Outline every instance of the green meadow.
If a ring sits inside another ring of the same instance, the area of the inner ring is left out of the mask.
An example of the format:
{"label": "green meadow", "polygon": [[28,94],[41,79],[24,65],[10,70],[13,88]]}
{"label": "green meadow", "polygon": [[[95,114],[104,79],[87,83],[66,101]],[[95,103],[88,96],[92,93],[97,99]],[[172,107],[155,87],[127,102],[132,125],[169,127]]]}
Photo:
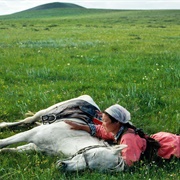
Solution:
{"label": "green meadow", "polygon": [[[16,121],[25,117],[25,113],[29,111],[36,112],[56,103],[85,94],[89,94],[99,106],[102,110],[107,107],[113,104],[118,103],[127,108],[131,113],[132,121],[134,125],[139,127],[149,134],[164,131],[175,133],[180,133],[180,97],[180,10],[135,11],[109,10],[100,10],[77,8],[75,9],[52,9],[36,11],[26,11],[10,15],[0,16],[0,122],[7,121]],[[31,179],[35,180],[78,179],[82,180],[89,179],[94,180],[99,179],[106,180],[110,179],[114,180],[118,179],[173,180],[178,180],[180,172],[180,161],[175,159],[170,162],[164,162],[160,165],[154,164],[150,165],[136,166],[132,169],[126,172],[112,173],[100,173],[87,170],[82,172],[68,173],[58,171],[55,166],[55,162],[62,157],[52,157],[38,153],[23,154],[15,153],[1,153],[0,158],[0,179],[8,180]],[[0,129],[0,139],[5,138],[27,129]]]}

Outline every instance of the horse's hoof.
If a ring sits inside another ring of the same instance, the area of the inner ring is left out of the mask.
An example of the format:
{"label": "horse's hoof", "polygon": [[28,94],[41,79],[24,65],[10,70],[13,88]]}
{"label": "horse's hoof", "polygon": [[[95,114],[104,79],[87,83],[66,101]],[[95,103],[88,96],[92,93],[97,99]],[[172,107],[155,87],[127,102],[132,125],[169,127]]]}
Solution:
{"label": "horse's hoof", "polygon": [[0,122],[0,128],[4,128],[8,126],[7,125],[6,122],[2,122],[1,124]]}

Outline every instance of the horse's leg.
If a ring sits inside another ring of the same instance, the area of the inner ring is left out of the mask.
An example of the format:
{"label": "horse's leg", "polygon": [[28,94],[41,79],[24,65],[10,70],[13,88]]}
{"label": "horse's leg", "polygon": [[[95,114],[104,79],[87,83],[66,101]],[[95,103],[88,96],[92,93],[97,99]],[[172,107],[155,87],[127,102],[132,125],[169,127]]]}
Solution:
{"label": "horse's leg", "polygon": [[[3,128],[8,127],[12,127],[26,124],[30,124],[34,123],[39,120],[40,120],[41,116],[45,114],[46,110],[43,110],[39,111],[32,116],[33,117],[28,117],[22,120],[20,120],[16,122],[4,122],[0,123],[0,129]],[[37,125],[39,125],[38,122]]]}
{"label": "horse's leg", "polygon": [[3,139],[0,140],[0,148],[6,147],[7,146],[11,144],[22,142],[33,142],[33,139],[37,132],[37,129],[36,128],[39,128],[37,127],[32,129],[24,132],[22,132],[7,138]]}
{"label": "horse's leg", "polygon": [[78,99],[76,98],[68,100],[67,100],[53,105],[45,109],[41,110],[36,113],[31,117],[28,117],[22,120],[20,120],[16,122],[4,122],[0,123],[0,129],[3,128],[8,127],[19,126],[25,124],[31,124],[36,122],[36,124],[39,125],[37,122],[39,119],[40,121],[41,116],[52,113],[58,113],[60,109],[61,111],[62,109],[62,105],[75,99]]}
{"label": "horse's leg", "polygon": [[6,148],[0,149],[0,152],[27,152],[36,151],[37,149],[36,145],[34,143],[31,143],[24,145],[16,147],[17,148]]}
{"label": "horse's leg", "polygon": [[36,124],[39,125],[37,122],[38,121],[40,120],[41,116],[52,113],[58,112],[58,108],[62,106],[64,103],[69,101],[70,100],[62,102],[61,102],[53,105],[45,109],[39,111],[32,116],[30,117],[28,117],[22,120],[20,120],[16,122],[4,122],[0,123],[0,129],[3,128],[7,127],[11,127],[18,126],[26,124],[31,124],[36,122]]}

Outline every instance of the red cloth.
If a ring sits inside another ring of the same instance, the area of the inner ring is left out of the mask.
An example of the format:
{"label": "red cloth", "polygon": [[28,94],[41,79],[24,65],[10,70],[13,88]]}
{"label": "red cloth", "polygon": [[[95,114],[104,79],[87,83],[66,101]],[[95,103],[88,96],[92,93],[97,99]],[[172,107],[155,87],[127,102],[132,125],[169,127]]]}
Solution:
{"label": "red cloth", "polygon": [[[141,153],[145,151],[146,147],[146,140],[142,138],[139,137],[139,135],[135,134],[133,130],[132,129],[128,129],[128,131],[124,134],[123,134],[119,143],[120,144],[127,144],[125,145],[129,146],[121,151],[121,155],[124,160],[128,166],[134,165],[132,164],[140,160]],[[106,140],[114,140],[114,137],[112,133],[107,133],[103,126],[98,125],[97,127],[96,125],[96,136]]]}
{"label": "red cloth", "polygon": [[178,157],[176,158],[180,158],[180,137],[179,135],[171,134],[173,133],[163,132],[158,132],[160,133],[152,134],[154,135],[150,136],[159,142],[161,146],[158,151],[158,155],[163,158],[165,159],[169,159],[173,156]]}

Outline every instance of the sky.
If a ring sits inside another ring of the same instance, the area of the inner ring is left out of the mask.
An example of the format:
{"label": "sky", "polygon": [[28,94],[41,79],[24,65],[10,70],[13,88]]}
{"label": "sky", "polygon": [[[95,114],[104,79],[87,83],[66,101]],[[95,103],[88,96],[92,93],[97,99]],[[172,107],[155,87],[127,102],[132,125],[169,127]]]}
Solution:
{"label": "sky", "polygon": [[0,15],[5,15],[10,14],[21,11],[44,4],[49,3],[55,2],[74,3],[74,4],[82,6],[86,8],[90,8],[107,9],[146,9],[144,10],[151,9],[180,9],[180,0],[0,0]]}

